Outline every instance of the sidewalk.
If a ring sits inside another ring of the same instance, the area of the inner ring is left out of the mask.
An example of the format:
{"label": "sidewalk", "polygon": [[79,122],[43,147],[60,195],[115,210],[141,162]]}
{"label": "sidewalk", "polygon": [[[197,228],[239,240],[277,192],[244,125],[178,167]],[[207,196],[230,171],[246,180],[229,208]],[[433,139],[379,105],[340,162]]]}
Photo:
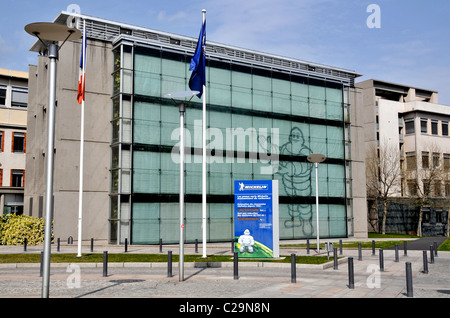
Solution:
{"label": "sidewalk", "polygon": [[[384,250],[384,272],[379,271],[379,250],[372,256],[372,250],[362,250],[362,260],[358,259],[358,249],[344,249],[342,257],[337,269],[333,269],[333,261],[329,267],[296,265],[296,282],[291,282],[291,265],[259,262],[246,263],[239,262],[239,278],[234,280],[233,263],[221,263],[209,268],[185,262],[184,281],[179,281],[177,264],[173,263],[173,277],[167,277],[167,263],[108,263],[108,277],[103,277],[102,264],[51,264],[50,287],[50,298],[57,298],[196,298],[241,299],[312,298],[406,298],[406,282],[405,263],[412,263],[413,298],[450,298],[450,252],[439,252],[434,258],[434,264],[428,264],[428,274],[423,273],[423,252],[419,250],[408,250],[406,255],[399,249],[399,261],[395,262],[394,250]],[[39,264],[0,264],[0,298],[39,298],[41,294],[42,279],[39,275]],[[207,254],[231,254],[231,243],[208,243]],[[27,246],[27,252],[23,252],[23,246],[0,246],[1,253],[21,253],[40,253],[42,247]],[[159,246],[138,246],[130,245],[126,253],[159,253]],[[109,245],[105,246],[94,246],[94,253],[102,253],[105,249],[110,253],[124,253],[124,246]],[[306,248],[288,248],[282,247],[279,255],[306,255]],[[349,288],[348,258],[353,257],[354,271],[354,288]],[[62,245],[60,253],[76,253],[77,245]],[[172,252],[178,255],[178,245],[164,245],[162,253]],[[195,245],[185,244],[185,254],[195,254]],[[90,246],[83,246],[83,253],[90,253]],[[197,252],[202,255],[201,244]],[[315,251],[311,248],[310,255],[315,255]],[[52,245],[52,255],[57,249]],[[428,261],[430,263],[430,254],[428,250]]]}

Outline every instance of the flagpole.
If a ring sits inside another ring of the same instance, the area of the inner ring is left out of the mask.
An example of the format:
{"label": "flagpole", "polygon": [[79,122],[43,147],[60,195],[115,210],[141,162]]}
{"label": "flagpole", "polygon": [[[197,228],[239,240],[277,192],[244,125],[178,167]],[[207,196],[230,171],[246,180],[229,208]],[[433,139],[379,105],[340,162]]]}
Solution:
{"label": "flagpole", "polygon": [[[80,153],[79,186],[79,204],[78,227],[78,257],[82,257],[82,216],[83,194],[83,186],[84,156],[84,110],[85,106],[84,93],[83,95],[81,109],[80,147]],[[86,43],[86,37],[85,20],[83,20],[83,33],[82,48],[81,50],[83,57],[82,56],[83,62],[82,80],[85,84],[85,72],[86,50],[85,51]]]}
{"label": "flagpole", "polygon": [[[202,130],[203,138],[203,147],[202,157],[203,155],[202,164],[202,233],[202,240],[203,258],[207,258],[206,251],[206,85],[203,85],[203,118],[202,122],[203,126]],[[205,23],[206,17],[206,10],[204,9],[202,10],[203,16],[203,24]]]}

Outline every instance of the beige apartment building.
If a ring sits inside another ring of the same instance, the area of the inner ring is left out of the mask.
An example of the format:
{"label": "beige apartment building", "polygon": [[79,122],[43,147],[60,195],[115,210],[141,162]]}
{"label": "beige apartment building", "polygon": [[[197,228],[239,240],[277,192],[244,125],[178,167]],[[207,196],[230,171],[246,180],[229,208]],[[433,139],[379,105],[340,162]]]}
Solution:
{"label": "beige apartment building", "polygon": [[24,203],[25,168],[27,121],[28,91],[28,73],[17,71],[4,69],[0,69],[0,175],[0,210],[2,214],[11,213],[22,214],[24,211],[23,207]]}
{"label": "beige apartment building", "polygon": [[[399,175],[400,181],[390,190],[390,197],[410,198],[425,195],[436,200],[447,200],[450,196],[450,181],[449,177],[450,165],[450,137],[449,133],[450,111],[450,106],[439,104],[438,97],[438,92],[409,86],[371,79],[356,84],[362,89],[364,114],[364,128],[366,150],[373,148],[382,149],[395,149],[390,147],[398,147]],[[425,206],[424,223],[431,223],[444,227],[448,208],[435,208]]]}

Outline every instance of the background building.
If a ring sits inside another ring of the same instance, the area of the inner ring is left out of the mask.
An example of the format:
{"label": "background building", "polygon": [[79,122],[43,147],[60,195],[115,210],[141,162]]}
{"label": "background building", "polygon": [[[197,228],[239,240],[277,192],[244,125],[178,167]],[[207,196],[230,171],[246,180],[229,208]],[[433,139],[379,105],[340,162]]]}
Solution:
{"label": "background building", "polygon": [[[402,172],[397,176],[401,179],[390,192],[390,197],[406,197],[410,199],[402,202],[411,206],[399,209],[413,210],[410,220],[403,222],[414,224],[418,222],[417,208],[412,206],[418,204],[410,198],[422,197],[428,200],[424,207],[423,222],[427,233],[433,235],[445,233],[450,194],[450,137],[449,133],[450,111],[450,106],[438,104],[438,92],[376,80],[368,80],[363,82],[357,83],[357,87],[362,88],[364,115],[364,129],[366,149],[377,148],[378,150],[392,146],[398,149],[399,168]],[[408,231],[417,231],[413,225]],[[409,212],[402,215],[405,221]],[[399,206],[398,202],[392,206]]]}
{"label": "background building", "polygon": [[[233,47],[207,41],[207,125],[211,133],[207,183],[208,187],[207,241],[229,241],[233,236],[233,180],[258,179],[280,179],[280,239],[315,238],[315,179],[312,165],[305,158],[311,153],[324,153],[328,159],[319,167],[320,223],[320,237],[367,237],[367,225],[364,170],[364,154],[361,119],[358,107],[361,96],[354,86],[355,72]],[[85,20],[88,40],[86,81],[85,170],[83,226],[83,239],[96,238],[121,243],[126,238],[134,244],[155,244],[162,238],[164,242],[177,242],[179,238],[178,177],[179,171],[177,159],[179,112],[172,100],[164,97],[167,93],[188,90],[189,64],[198,39],[153,30],[84,15],[80,15],[77,26],[80,30]],[[67,43],[61,48],[58,66],[55,155],[54,216],[56,237],[75,236],[77,231],[80,129],[80,106],[75,102],[81,41]],[[45,165],[47,82],[46,57],[39,56],[37,66],[30,66],[30,73],[37,75],[30,81],[29,142],[27,165],[32,175],[27,183],[25,206],[35,214],[42,214],[45,189]],[[195,97],[189,104],[186,114],[187,147],[186,168],[186,241],[201,239],[201,100]],[[263,152],[267,139],[271,137],[272,147],[279,149],[279,166],[269,174],[271,151]],[[70,14],[62,12],[54,22],[65,24]],[[38,52],[44,49],[38,41],[31,50]]]}
{"label": "background building", "polygon": [[0,209],[1,213],[11,213],[22,214],[24,206],[25,160],[27,128],[28,81],[28,73],[4,69],[0,69],[0,172]]}

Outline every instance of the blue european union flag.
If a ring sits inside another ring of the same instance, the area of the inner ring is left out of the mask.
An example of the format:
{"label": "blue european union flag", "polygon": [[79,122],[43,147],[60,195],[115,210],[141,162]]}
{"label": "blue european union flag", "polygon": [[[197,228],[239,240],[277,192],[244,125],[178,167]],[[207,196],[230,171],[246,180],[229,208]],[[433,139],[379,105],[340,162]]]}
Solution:
{"label": "blue european union flag", "polygon": [[199,91],[200,93],[196,95],[201,99],[203,92],[203,85],[206,85],[205,72],[205,54],[204,50],[206,38],[206,21],[204,21],[201,29],[195,53],[191,60],[190,67],[189,71],[193,71],[190,78],[189,82],[189,86],[192,91]]}

